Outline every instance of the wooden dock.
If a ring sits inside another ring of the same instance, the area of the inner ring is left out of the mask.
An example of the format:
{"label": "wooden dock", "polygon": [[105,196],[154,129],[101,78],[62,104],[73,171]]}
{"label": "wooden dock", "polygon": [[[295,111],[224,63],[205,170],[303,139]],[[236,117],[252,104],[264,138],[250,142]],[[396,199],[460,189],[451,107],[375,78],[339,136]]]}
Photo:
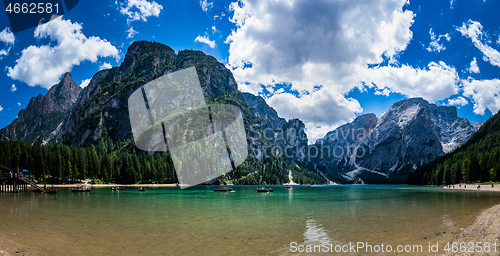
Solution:
{"label": "wooden dock", "polygon": [[42,188],[35,182],[30,180],[22,173],[18,173],[10,172],[13,170],[4,166],[0,165],[0,193],[8,193],[27,192],[31,190],[30,186],[45,193],[46,191]]}

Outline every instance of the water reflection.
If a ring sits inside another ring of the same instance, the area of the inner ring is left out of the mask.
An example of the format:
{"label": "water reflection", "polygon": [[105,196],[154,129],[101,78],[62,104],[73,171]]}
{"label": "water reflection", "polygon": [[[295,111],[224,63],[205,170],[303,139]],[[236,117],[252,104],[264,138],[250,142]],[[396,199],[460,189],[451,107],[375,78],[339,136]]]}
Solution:
{"label": "water reflection", "polygon": [[313,218],[312,213],[308,213],[307,216],[306,225],[306,229],[304,233],[303,232],[304,240],[304,244],[306,245],[310,244],[310,245],[326,243],[331,243],[332,241],[328,235],[328,231],[324,229],[322,224],[319,223]]}

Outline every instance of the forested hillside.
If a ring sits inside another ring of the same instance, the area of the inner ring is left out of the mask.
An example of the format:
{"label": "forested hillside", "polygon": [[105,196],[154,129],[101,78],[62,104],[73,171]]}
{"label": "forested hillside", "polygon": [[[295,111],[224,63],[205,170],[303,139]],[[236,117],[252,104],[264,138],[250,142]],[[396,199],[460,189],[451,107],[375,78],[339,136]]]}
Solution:
{"label": "forested hillside", "polygon": [[443,183],[450,184],[457,183],[461,181],[468,182],[477,182],[500,181],[500,116],[498,112],[497,114],[485,122],[481,128],[465,143],[460,147],[450,153],[437,158],[437,159],[416,169],[408,175],[408,184],[432,184],[439,185]]}
{"label": "forested hillside", "polygon": [[[32,145],[25,143],[13,141],[0,141],[0,163],[13,169],[26,169],[38,178],[40,182],[59,183],[71,183],[88,178],[100,183],[123,183],[127,184],[140,183],[162,183],[170,184],[178,182],[173,163],[169,152],[158,152],[153,155],[137,150],[132,141],[121,143],[114,143],[110,139],[100,141],[99,145],[88,148],[70,146],[60,143],[44,146],[37,142]],[[261,162],[246,162],[233,171],[219,178],[217,182],[240,184],[280,184],[288,182],[288,176],[284,170],[285,165],[292,171],[296,182],[308,184],[321,183],[325,182],[323,178],[317,174],[299,166],[285,163],[280,157],[271,157]]]}

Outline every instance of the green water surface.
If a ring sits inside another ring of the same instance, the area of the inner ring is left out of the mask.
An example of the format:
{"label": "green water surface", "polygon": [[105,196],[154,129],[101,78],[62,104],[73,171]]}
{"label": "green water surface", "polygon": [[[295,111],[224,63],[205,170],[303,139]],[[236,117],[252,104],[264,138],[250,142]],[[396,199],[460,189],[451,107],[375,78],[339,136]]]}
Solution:
{"label": "green water surface", "polygon": [[89,193],[73,193],[68,189],[58,189],[58,194],[52,195],[36,193],[0,194],[0,233],[38,255],[256,255],[268,254],[275,255],[295,254],[290,251],[292,242],[302,246],[326,243],[337,245],[359,242],[396,245],[437,243],[450,240],[459,229],[471,224],[478,213],[500,202],[500,193],[481,191],[454,191],[433,187],[389,186],[296,186],[286,190],[283,186],[273,186],[274,193],[257,193],[256,188],[261,186],[232,186],[233,192],[213,192],[214,186],[198,186],[182,190],[178,188],[148,188],[148,192],[139,192],[137,188],[128,188],[123,191],[112,191],[108,188],[95,188]]}

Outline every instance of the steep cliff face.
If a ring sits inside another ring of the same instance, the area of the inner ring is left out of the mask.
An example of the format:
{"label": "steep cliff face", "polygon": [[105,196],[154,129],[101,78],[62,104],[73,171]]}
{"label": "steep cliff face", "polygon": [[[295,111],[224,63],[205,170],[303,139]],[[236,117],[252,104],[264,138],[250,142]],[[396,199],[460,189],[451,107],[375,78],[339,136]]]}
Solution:
{"label": "steep cliff face", "polygon": [[285,118],[280,118],[275,110],[267,104],[263,98],[249,93],[243,93],[245,100],[248,102],[251,113],[260,119],[255,124],[263,127],[267,126],[273,129],[278,129],[282,127],[286,122]]}
{"label": "steep cliff face", "polygon": [[52,86],[46,95],[39,95],[31,99],[27,107],[19,111],[18,118],[13,121],[12,124],[0,130],[0,140],[16,140],[31,143],[37,140],[43,141],[59,128],[64,116],[74,105],[82,89],[72,79],[70,74],[66,73],[62,79],[58,84]]}
{"label": "steep cliff face", "polygon": [[470,123],[467,119],[458,117],[456,107],[437,106],[418,97],[394,103],[388,111],[379,119],[373,114],[359,116],[356,120],[329,133],[322,139],[318,140],[315,145],[322,148],[325,157],[316,161],[318,165],[329,170],[334,170],[347,181],[364,182],[398,182],[403,181],[409,171],[417,166],[432,160],[464,143],[477,129],[479,125]]}
{"label": "steep cliff face", "polygon": [[256,117],[248,127],[247,137],[248,137],[255,156],[261,155],[260,159],[271,154],[283,156],[287,160],[299,162],[305,162],[307,152],[306,152],[308,140],[305,131],[305,125],[300,119],[291,119],[287,121],[283,118],[280,118],[275,110],[267,104],[263,98],[249,93],[243,93],[248,105],[249,110]]}
{"label": "steep cliff face", "polygon": [[205,95],[208,101],[219,99],[236,91],[237,85],[230,71],[228,70],[214,58],[199,51],[182,51],[177,54],[169,47],[163,44],[140,41],[132,44],[129,48],[122,64],[118,67],[96,73],[87,87],[81,94],[74,109],[70,113],[63,127],[52,140],[64,138],[67,143],[77,146],[89,146],[96,143],[101,139],[110,138],[114,141],[120,141],[132,139],[131,129],[128,112],[128,99],[132,93],[148,82],[162,76],[191,66],[195,66]]}

